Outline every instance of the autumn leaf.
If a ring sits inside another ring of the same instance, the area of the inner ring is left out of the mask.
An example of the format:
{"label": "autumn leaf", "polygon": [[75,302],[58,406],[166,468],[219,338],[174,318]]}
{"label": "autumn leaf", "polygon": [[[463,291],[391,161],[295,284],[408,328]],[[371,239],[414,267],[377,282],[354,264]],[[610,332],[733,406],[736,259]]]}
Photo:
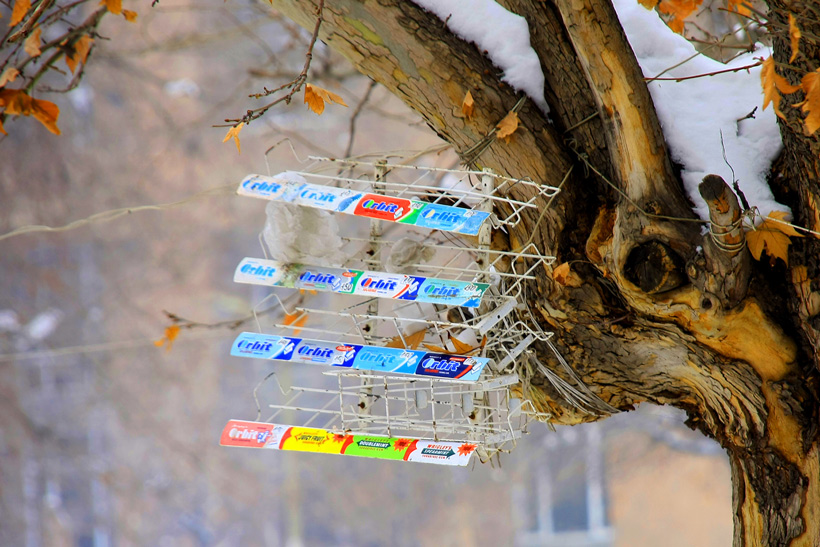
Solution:
{"label": "autumn leaf", "polygon": [[805,94],[805,98],[802,102],[792,105],[796,107],[800,106],[802,111],[808,114],[804,121],[806,132],[811,135],[820,128],[820,68],[817,71],[808,73],[802,78],[801,87]]}
{"label": "autumn leaf", "polygon": [[684,30],[684,20],[690,15],[695,12],[697,8],[702,2],[702,0],[663,0],[659,6],[660,12],[671,16],[667,24],[675,33],[682,34]]}
{"label": "autumn leaf", "polygon": [[773,261],[778,258],[788,265],[788,249],[790,242],[789,236],[804,237],[791,226],[785,223],[788,213],[784,211],[772,211],[761,224],[753,230],[746,232],[747,244],[752,255],[756,260],[760,261],[764,248]]}
{"label": "autumn leaf", "polygon": [[509,138],[517,129],[520,121],[517,113],[511,110],[496,126],[498,130],[496,135],[498,139],[505,139],[506,142],[509,142]]}
{"label": "autumn leaf", "polygon": [[470,91],[468,90],[463,100],[461,107],[462,113],[465,117],[469,119],[472,117],[474,109],[474,100],[472,96]]}
{"label": "autumn leaf", "polygon": [[170,351],[172,347],[174,340],[178,337],[180,330],[180,326],[176,325],[171,325],[173,326],[166,327],[163,338],[154,342],[154,345],[158,347],[166,346],[166,351]]}
{"label": "autumn leaf", "polygon": [[16,0],[13,7],[10,21],[8,26],[13,27],[22,21],[25,16],[31,8],[31,0]]}
{"label": "autumn leaf", "polygon": [[325,105],[325,101],[330,102],[334,102],[346,107],[348,106],[340,96],[322,88],[311,84],[305,84],[305,90],[304,101],[309,107],[313,111],[319,116],[323,113]]}
{"label": "autumn leaf", "polygon": [[239,124],[229,129],[223,140],[223,143],[227,141],[232,138],[235,140],[236,145],[239,155],[241,152],[239,134],[245,124],[244,122],[240,122]]}
{"label": "autumn leaf", "polygon": [[465,456],[471,454],[477,448],[477,444],[465,443],[458,447],[457,452],[459,456]]}
{"label": "autumn leaf", "polygon": [[19,70],[13,67],[7,67],[0,76],[0,88],[4,87],[8,83],[14,81],[19,75]]}
{"label": "autumn leaf", "polygon": [[791,85],[784,77],[777,74],[773,57],[770,56],[763,62],[761,72],[761,82],[764,93],[764,98],[763,109],[765,110],[770,103],[772,103],[776,115],[784,119],[784,117],[779,107],[781,98],[780,93],[788,94],[793,93],[800,89],[800,86]]}
{"label": "autumn leaf", "polygon": [[282,323],[286,326],[293,326],[294,328],[293,334],[295,336],[299,334],[307,321],[308,315],[305,311],[301,311],[291,314],[286,314]]}
{"label": "autumn leaf", "polygon": [[569,262],[566,262],[553,269],[552,278],[558,283],[563,286],[574,287],[580,287],[583,283],[581,279],[576,273],[571,271]]}
{"label": "autumn leaf", "polygon": [[138,16],[137,12],[130,10],[124,9],[123,8],[122,13],[127,22],[136,22]]}
{"label": "autumn leaf", "polygon": [[749,8],[750,6],[746,0],[728,0],[727,11],[736,13],[747,16],[751,13]]}
{"label": "autumn leaf", "polygon": [[403,341],[400,335],[394,337],[384,346],[390,348],[413,349],[418,348],[426,333],[425,328],[410,335],[405,335]]}
{"label": "autumn leaf", "polygon": [[122,10],[122,0],[101,0],[99,5],[105,5],[106,9],[110,12],[116,15],[121,14]]}
{"label": "autumn leaf", "polygon": [[792,52],[789,61],[791,64],[796,59],[799,52],[799,41],[801,37],[801,32],[797,26],[795,17],[790,12],[789,17],[789,33],[791,45],[791,50]]}
{"label": "autumn leaf", "polygon": [[83,35],[72,46],[74,53],[72,54],[66,54],[65,61],[72,74],[74,73],[76,68],[79,63],[85,63],[91,48],[94,39],[87,35]]}
{"label": "autumn leaf", "polygon": [[24,41],[24,50],[28,53],[30,57],[38,57],[41,53],[40,47],[41,39],[42,27],[38,26]]}
{"label": "autumn leaf", "polygon": [[481,343],[477,346],[472,346],[463,342],[448,334],[448,340],[453,344],[454,350],[447,349],[449,348],[423,343],[424,347],[433,352],[445,354],[467,355],[484,347],[487,341],[487,337],[485,335]]}
{"label": "autumn leaf", "polygon": [[4,135],[8,135],[8,134],[5,130],[3,126],[2,120],[0,118],[0,133],[3,133]]}
{"label": "autumn leaf", "polygon": [[60,135],[60,131],[56,124],[60,111],[56,104],[45,100],[34,99],[21,90],[16,90],[0,89],[0,106],[5,108],[4,113],[10,115],[20,115],[33,117],[42,123],[48,130],[57,135]]}
{"label": "autumn leaf", "polygon": [[651,10],[655,8],[658,3],[659,0],[638,0],[639,4],[646,8],[647,9]]}

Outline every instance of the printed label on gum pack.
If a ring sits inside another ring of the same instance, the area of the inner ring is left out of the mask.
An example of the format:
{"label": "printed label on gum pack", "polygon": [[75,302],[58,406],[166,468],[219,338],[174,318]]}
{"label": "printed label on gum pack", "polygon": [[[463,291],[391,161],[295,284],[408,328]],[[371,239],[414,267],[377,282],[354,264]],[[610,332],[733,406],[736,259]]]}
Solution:
{"label": "printed label on gum pack", "polygon": [[285,172],[272,177],[259,175],[249,175],[240,183],[237,193],[246,196],[300,205],[335,212],[350,214],[357,216],[407,224],[421,227],[470,235],[477,235],[482,224],[491,214],[466,208],[425,202],[417,200],[364,192],[318,184],[307,183],[301,175]]}
{"label": "printed label on gum pack", "polygon": [[465,442],[439,441],[423,439],[395,438],[332,432],[324,429],[293,426],[237,420],[229,420],[221,434],[220,445],[251,448],[267,448],[291,451],[310,452],[402,461],[409,461],[441,465],[466,466],[477,447],[475,443]]}
{"label": "printed label on gum pack", "polygon": [[333,292],[341,294],[349,294],[468,307],[478,307],[490,284],[432,278],[408,275],[296,264],[286,264],[266,259],[246,258],[240,262],[235,271],[234,278],[236,282],[262,285]]}

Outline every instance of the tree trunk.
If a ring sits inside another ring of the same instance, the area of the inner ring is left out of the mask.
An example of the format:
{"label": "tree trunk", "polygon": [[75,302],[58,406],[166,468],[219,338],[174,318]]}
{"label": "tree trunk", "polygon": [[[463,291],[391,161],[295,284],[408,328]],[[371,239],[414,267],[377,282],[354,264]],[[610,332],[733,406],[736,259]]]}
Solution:
{"label": "tree trunk", "polygon": [[[528,395],[559,424],[569,425],[605,418],[604,408],[627,410],[642,402],[674,405],[688,412],[688,424],[720,442],[729,454],[732,469],[736,545],[820,545],[820,455],[818,451],[818,333],[820,329],[820,244],[807,238],[794,243],[789,269],[750,261],[747,249],[727,253],[701,232],[683,190],[672,170],[656,114],[640,70],[608,0],[501,0],[504,7],[528,19],[532,43],[544,69],[551,121],[528,99],[519,113],[521,124],[508,143],[491,137],[493,129],[520,97],[499,79],[499,70],[474,46],[451,33],[444,22],[410,2],[395,0],[326,0],[320,37],[368,76],[387,87],[423,117],[434,132],[453,145],[466,163],[556,186],[572,171],[550,208],[530,213],[508,237],[493,240],[514,250],[532,238],[542,252],[570,262],[584,282],[580,287],[564,287],[554,282],[548,268],[530,288],[530,309],[542,326],[556,333],[553,341],[573,369],[603,403],[582,409],[565,401],[542,374],[528,377]],[[803,135],[797,118],[781,125],[786,147],[777,196],[793,208],[798,224],[820,231],[817,138]],[[308,29],[315,24],[316,1],[276,0],[274,6]],[[715,219],[735,214],[719,181],[707,180],[702,187]],[[547,346],[538,348],[541,363],[572,382]],[[460,104],[468,89],[475,99],[474,116],[462,118]],[[777,61],[787,61],[788,40],[775,39]],[[742,233],[716,234],[716,238],[739,243]],[[486,151],[473,145],[488,141]]]}

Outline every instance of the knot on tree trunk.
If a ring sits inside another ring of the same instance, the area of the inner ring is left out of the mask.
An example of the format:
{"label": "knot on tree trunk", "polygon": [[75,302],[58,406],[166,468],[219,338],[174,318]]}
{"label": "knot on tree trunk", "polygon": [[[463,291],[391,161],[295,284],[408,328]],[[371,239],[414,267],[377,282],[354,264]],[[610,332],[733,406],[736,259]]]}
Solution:
{"label": "knot on tree trunk", "polygon": [[653,240],[637,246],[630,251],[625,264],[624,273],[625,277],[647,294],[657,294],[677,288],[688,282],[684,269],[684,259],[664,243]]}
{"label": "knot on tree trunk", "polygon": [[751,268],[749,252],[746,248],[745,237],[741,222],[742,213],[736,195],[721,177],[713,174],[705,176],[698,188],[709,209],[710,219],[710,232],[706,237],[703,247],[706,260],[705,275],[696,281],[699,288],[717,296],[724,308],[728,309],[738,304],[746,296]]}

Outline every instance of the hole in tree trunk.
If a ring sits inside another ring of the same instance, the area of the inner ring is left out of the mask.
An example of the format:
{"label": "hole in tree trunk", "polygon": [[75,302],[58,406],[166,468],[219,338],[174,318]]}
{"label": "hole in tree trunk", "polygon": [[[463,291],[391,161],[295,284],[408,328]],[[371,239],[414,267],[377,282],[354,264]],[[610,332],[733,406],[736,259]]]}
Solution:
{"label": "hole in tree trunk", "polygon": [[627,279],[647,294],[655,294],[671,290],[681,286],[688,282],[684,269],[685,261],[674,251],[668,246],[658,241],[653,240],[637,246],[631,250],[625,264],[624,273]]}

